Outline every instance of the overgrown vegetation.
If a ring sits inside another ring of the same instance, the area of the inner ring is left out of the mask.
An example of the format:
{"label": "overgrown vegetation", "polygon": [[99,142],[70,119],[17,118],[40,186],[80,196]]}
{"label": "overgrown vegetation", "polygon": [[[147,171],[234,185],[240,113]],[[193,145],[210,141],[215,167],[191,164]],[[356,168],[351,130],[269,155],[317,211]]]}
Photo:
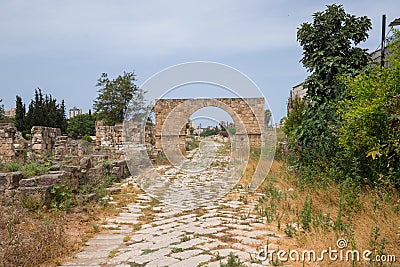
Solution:
{"label": "overgrown vegetation", "polygon": [[[366,17],[357,17],[347,14],[342,6],[330,5],[324,12],[315,12],[313,23],[303,23],[299,29],[297,35],[298,40],[303,48],[303,56],[301,60],[304,66],[311,74],[302,85],[308,89],[304,104],[301,100],[295,100],[292,111],[288,116],[284,130],[288,137],[291,164],[302,170],[301,174],[304,178],[315,180],[328,176],[338,180],[346,180],[342,171],[338,172],[342,164],[346,164],[343,151],[339,148],[338,133],[338,126],[340,120],[337,114],[337,102],[348,98],[348,90],[338,78],[344,76],[353,77],[363,69],[368,63],[369,57],[367,51],[356,46],[368,38],[367,32],[371,27],[370,19]],[[321,177],[316,174],[323,174]]]}
{"label": "overgrown vegetation", "polygon": [[[266,220],[269,225],[274,225],[279,232],[293,239],[284,241],[281,245],[281,249],[291,249],[295,246],[304,249],[312,249],[316,251],[321,251],[330,247],[337,248],[336,242],[340,237],[347,241],[349,249],[356,249],[360,251],[369,250],[373,252],[370,259],[375,259],[375,255],[400,255],[399,227],[400,223],[400,194],[395,191],[387,191],[371,190],[367,188],[356,188],[350,184],[338,184],[333,180],[317,190],[311,186],[307,186],[303,183],[299,183],[299,178],[296,171],[287,169],[287,165],[281,162],[274,162],[267,180],[262,186],[263,195],[259,199],[255,208],[258,215]],[[322,263],[332,266],[343,266],[343,262],[331,262],[327,260]],[[289,262],[295,266],[304,266],[299,263]],[[391,266],[382,264],[377,266]],[[355,261],[353,266],[358,266]]]}
{"label": "overgrown vegetation", "polygon": [[31,213],[20,205],[12,205],[4,206],[0,205],[0,237],[0,266],[38,266],[46,262],[56,261],[72,248],[68,246],[69,241],[65,234],[64,227],[65,222],[62,214],[57,213],[41,214],[37,213],[36,216],[31,216]]}
{"label": "overgrown vegetation", "polygon": [[285,160],[298,171],[299,182],[312,187],[325,186],[334,180],[345,186],[347,190],[358,191],[360,187],[367,185],[373,188],[388,189],[392,187],[399,189],[400,157],[399,113],[400,107],[399,89],[400,77],[400,63],[399,34],[395,31],[390,47],[389,67],[381,67],[373,64],[367,65],[369,56],[366,51],[355,46],[367,38],[371,20],[365,17],[356,17],[345,13],[343,6],[331,5],[325,11],[315,13],[313,23],[303,23],[298,32],[298,39],[303,48],[302,64],[312,73],[302,85],[308,90],[304,100],[298,99],[291,101],[291,111],[285,121],[284,131],[287,136],[289,149]]}
{"label": "overgrown vegetation", "polygon": [[9,162],[7,163],[0,163],[0,171],[5,172],[12,172],[21,171],[22,175],[27,178],[30,177],[44,174],[50,170],[50,164],[47,162],[42,163],[32,162],[27,163],[17,162]]}
{"label": "overgrown vegetation", "polygon": [[238,255],[236,255],[232,252],[231,251],[227,257],[227,259],[226,263],[220,262],[220,267],[240,267],[245,266],[243,262],[240,260]]}
{"label": "overgrown vegetation", "polygon": [[[265,186],[265,191],[256,208],[258,214],[274,224],[288,236],[295,238],[297,245],[307,249],[322,250],[328,247],[336,247],[335,241],[342,237],[348,241],[348,249],[372,250],[371,260],[377,255],[399,255],[399,220],[400,128],[400,86],[400,35],[396,30],[390,43],[389,67],[380,67],[368,62],[368,55],[365,50],[354,46],[367,39],[367,32],[370,28],[370,20],[365,17],[356,17],[345,13],[343,6],[331,5],[325,11],[315,13],[313,23],[303,23],[298,32],[298,39],[303,48],[302,64],[312,73],[302,85],[308,90],[305,99],[294,99],[290,104],[291,111],[285,121],[284,131],[288,142],[288,149],[278,155],[284,163],[276,163]],[[337,262],[329,262],[330,265],[342,266]],[[381,262],[372,266],[387,266]],[[351,262],[352,266],[356,266],[358,262]]]}
{"label": "overgrown vegetation", "polygon": [[340,146],[344,151],[347,160],[346,171],[351,173],[351,178],[356,180],[360,183],[367,184],[377,187],[384,187],[393,186],[398,189],[400,188],[400,77],[400,33],[395,31],[394,39],[390,44],[389,68],[377,66],[367,68],[353,79],[347,77],[343,78],[343,83],[349,91],[349,97],[339,103],[338,113],[340,118],[339,139]]}
{"label": "overgrown vegetation", "polygon": [[[79,191],[73,190],[70,186],[63,184],[56,184],[50,189],[51,201],[47,208],[43,198],[30,195],[22,197],[17,201],[4,203],[0,201],[0,235],[0,266],[36,266],[60,264],[66,256],[76,253],[85,240],[101,230],[99,220],[119,213],[118,208],[134,201],[137,189],[131,186],[124,187],[120,193],[112,196],[114,205],[108,204],[104,197],[111,198],[108,188],[112,187],[119,179],[111,175],[104,175],[99,177]],[[83,229],[77,232],[76,227]],[[88,194],[92,197],[85,198]]]}

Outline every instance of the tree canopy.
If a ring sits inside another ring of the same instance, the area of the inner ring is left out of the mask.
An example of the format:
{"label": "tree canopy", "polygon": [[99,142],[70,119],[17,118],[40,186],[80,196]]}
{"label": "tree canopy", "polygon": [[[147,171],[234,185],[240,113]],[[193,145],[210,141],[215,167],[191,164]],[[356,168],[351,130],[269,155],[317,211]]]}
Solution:
{"label": "tree canopy", "polygon": [[121,123],[128,108],[128,104],[133,100],[138,99],[143,99],[143,91],[141,90],[135,85],[136,79],[134,72],[125,72],[114,79],[109,79],[108,74],[103,72],[96,85],[99,89],[98,92],[99,93],[94,103],[93,107],[98,119],[102,119],[106,125],[113,125],[117,123]]}
{"label": "tree canopy", "polygon": [[88,114],[80,114],[69,119],[68,124],[66,131],[68,135],[76,139],[76,138],[80,138],[86,135],[92,136],[95,135],[95,117],[91,114],[90,110]]}
{"label": "tree canopy", "polygon": [[22,102],[22,98],[18,96],[16,98],[16,126],[19,131],[26,133],[30,132],[31,126],[45,126],[49,127],[60,128],[63,133],[65,132],[67,125],[67,121],[65,113],[65,107],[64,100],[61,100],[61,103],[57,103],[57,100],[52,97],[51,95],[43,94],[40,88],[35,90],[34,100],[33,98],[28,106],[28,110],[25,114],[25,106]]}
{"label": "tree canopy", "polygon": [[338,156],[337,123],[336,102],[347,97],[346,87],[337,78],[345,75],[354,75],[369,63],[369,56],[366,50],[355,46],[368,38],[368,31],[371,27],[370,19],[347,14],[341,5],[329,5],[324,11],[314,13],[312,23],[303,23],[297,33],[297,38],[303,49],[303,56],[301,60],[304,66],[311,74],[305,81],[303,85],[307,90],[307,94],[305,98],[305,105],[300,105],[295,118],[287,118],[292,121],[286,131],[290,139],[289,143],[293,148],[298,164],[315,166],[328,164],[331,159]]}
{"label": "tree canopy", "polygon": [[303,48],[303,56],[300,63],[312,74],[305,81],[304,86],[307,90],[307,98],[314,101],[321,102],[328,100],[335,100],[341,97],[342,91],[336,80],[337,75],[353,74],[368,64],[370,58],[366,50],[355,46],[367,40],[368,36],[368,32],[371,28],[371,20],[365,16],[358,17],[346,13],[342,5],[328,5],[326,10],[322,12],[316,12],[313,16],[314,19],[312,23],[303,23],[298,30],[297,35],[297,39]]}

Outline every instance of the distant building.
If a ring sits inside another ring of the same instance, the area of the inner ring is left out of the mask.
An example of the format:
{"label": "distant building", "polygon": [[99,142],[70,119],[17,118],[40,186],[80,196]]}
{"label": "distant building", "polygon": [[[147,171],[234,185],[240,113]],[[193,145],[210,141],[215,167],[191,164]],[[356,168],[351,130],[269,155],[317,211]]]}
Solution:
{"label": "distant building", "polygon": [[192,135],[194,134],[195,126],[194,122],[189,121],[186,125],[186,135]]}
{"label": "distant building", "polygon": [[303,87],[303,83],[300,83],[299,85],[293,86],[290,92],[290,95],[287,107],[287,114],[289,114],[293,108],[293,101],[297,98],[302,99],[306,96],[307,92],[307,89]]}
{"label": "distant building", "polygon": [[69,118],[72,118],[78,115],[81,115],[82,113],[82,109],[78,109],[77,107],[72,107],[74,108],[69,109]]}
{"label": "distant building", "polygon": [[12,118],[16,116],[16,108],[12,108],[9,110],[4,110],[4,115],[5,117],[9,117]]}
{"label": "distant building", "polygon": [[[371,53],[370,54],[372,61],[372,62],[380,64],[381,60],[381,55],[382,55],[381,51],[382,51],[381,49],[377,49],[377,50]],[[384,62],[384,66],[386,67],[390,67],[389,64],[390,63],[386,60],[387,58],[390,54],[389,48],[387,47],[385,47],[384,52],[384,58],[385,58]]]}
{"label": "distant building", "polygon": [[195,127],[193,134],[195,135],[199,135],[204,132],[204,129],[200,127],[202,126],[200,124],[196,129]]}
{"label": "distant building", "polygon": [[292,90],[290,92],[290,98],[292,99],[296,99],[294,98],[299,97],[301,99],[305,97],[307,92],[307,89],[303,87],[303,83],[301,83],[297,85],[292,87]]}

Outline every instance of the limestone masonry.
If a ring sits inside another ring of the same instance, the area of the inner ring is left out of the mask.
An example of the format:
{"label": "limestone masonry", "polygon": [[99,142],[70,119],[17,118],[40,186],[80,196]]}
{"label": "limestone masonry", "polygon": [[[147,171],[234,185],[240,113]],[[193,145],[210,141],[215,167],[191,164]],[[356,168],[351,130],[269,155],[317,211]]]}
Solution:
{"label": "limestone masonry", "polygon": [[[199,109],[210,106],[221,108],[231,115],[234,121],[236,129],[236,136],[239,142],[246,142],[247,137],[250,146],[256,147],[261,146],[263,132],[265,125],[265,113],[264,115],[265,102],[264,98],[203,98],[201,99],[158,99],[155,103],[155,113],[156,121],[155,134],[156,148],[163,150],[162,139],[166,140],[170,138],[172,140],[175,136],[179,136],[179,146],[181,151],[184,151],[186,132],[184,127],[192,114]],[[178,144],[171,143],[167,143],[166,146],[173,146]]]}

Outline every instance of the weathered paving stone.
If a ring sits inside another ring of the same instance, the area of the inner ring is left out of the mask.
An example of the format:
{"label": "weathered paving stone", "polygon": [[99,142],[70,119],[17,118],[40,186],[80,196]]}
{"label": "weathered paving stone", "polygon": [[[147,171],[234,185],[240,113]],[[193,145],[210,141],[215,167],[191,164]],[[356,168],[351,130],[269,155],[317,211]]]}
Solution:
{"label": "weathered paving stone", "polygon": [[182,260],[190,258],[200,254],[204,251],[203,250],[195,249],[191,250],[187,250],[182,252],[176,253],[171,254],[171,257]]}
{"label": "weathered paving stone", "polygon": [[193,238],[195,239],[191,239],[188,241],[184,242],[177,245],[175,245],[179,248],[185,249],[189,249],[195,247],[197,245],[204,243],[208,241],[208,239],[202,238]]}
{"label": "weathered paving stone", "polygon": [[256,249],[252,247],[239,243],[233,243],[231,246],[232,248],[237,249],[243,251],[254,253],[256,253]]}
{"label": "weathered paving stone", "polygon": [[215,262],[210,262],[206,265],[204,266],[211,267],[220,267],[221,265],[220,266],[220,261],[213,261]]}
{"label": "weathered paving stone", "polygon": [[166,256],[159,258],[152,261],[147,264],[146,263],[146,267],[157,267],[166,266],[170,266],[176,263],[180,262],[180,260],[178,259],[173,258]]}
{"label": "weathered paving stone", "polygon": [[216,241],[209,242],[202,244],[197,245],[196,247],[203,250],[208,251],[213,250],[211,249],[216,249],[218,247],[223,247],[228,246],[228,244],[220,241],[218,240],[214,240]]}
{"label": "weathered paving stone", "polygon": [[169,266],[171,267],[175,267],[192,266],[198,266],[200,263],[207,262],[213,257],[210,255],[200,255],[193,257],[176,263]]}
{"label": "weathered paving stone", "polygon": [[[204,210],[183,211],[162,203],[155,203],[151,197],[145,194],[140,194],[136,197],[136,201],[123,208],[117,217],[106,219],[103,227],[107,233],[102,233],[89,240],[83,250],[75,256],[75,259],[63,266],[100,266],[104,267],[119,266],[123,267],[141,265],[148,267],[159,267],[163,266],[178,267],[192,267],[200,266],[220,267],[220,261],[216,258],[223,257],[222,262],[226,262],[228,256],[231,252],[238,256],[246,266],[270,266],[268,262],[256,263],[252,260],[256,257],[257,249],[268,243],[270,249],[277,249],[278,240],[283,237],[275,232],[275,227],[266,224],[264,220],[257,217],[254,211],[255,200],[245,206],[241,201],[233,200],[216,199],[208,192],[200,192],[198,198],[204,200]],[[181,189],[175,191],[173,196],[186,202],[183,192],[191,188],[201,187],[205,183],[212,180],[214,176],[219,175],[220,170],[209,170],[186,177],[173,168],[169,167],[162,169],[172,178],[178,178],[183,181]],[[149,222],[143,223],[139,219],[144,209],[152,207],[154,218]],[[140,229],[133,230],[133,224],[141,224]],[[128,242],[123,241],[126,235],[131,236]],[[111,259],[109,255],[113,249],[116,252]],[[234,191],[243,195],[247,193],[242,190]],[[201,161],[195,161],[194,165],[200,166]],[[159,190],[164,190],[161,185]]]}
{"label": "weathered paving stone", "polygon": [[140,250],[130,250],[126,251],[122,251],[121,254],[118,255],[112,259],[107,262],[110,264],[117,264],[123,262],[127,262],[138,257],[142,254],[142,251]]}
{"label": "weathered paving stone", "polygon": [[249,237],[243,236],[235,236],[234,238],[244,244],[251,245],[261,245],[264,243],[260,240]]}
{"label": "weathered paving stone", "polygon": [[166,248],[157,250],[155,249],[143,250],[141,255],[134,258],[135,259],[130,259],[137,263],[140,264],[142,264],[150,262],[159,258],[165,256],[169,253],[170,253],[170,249]]}

